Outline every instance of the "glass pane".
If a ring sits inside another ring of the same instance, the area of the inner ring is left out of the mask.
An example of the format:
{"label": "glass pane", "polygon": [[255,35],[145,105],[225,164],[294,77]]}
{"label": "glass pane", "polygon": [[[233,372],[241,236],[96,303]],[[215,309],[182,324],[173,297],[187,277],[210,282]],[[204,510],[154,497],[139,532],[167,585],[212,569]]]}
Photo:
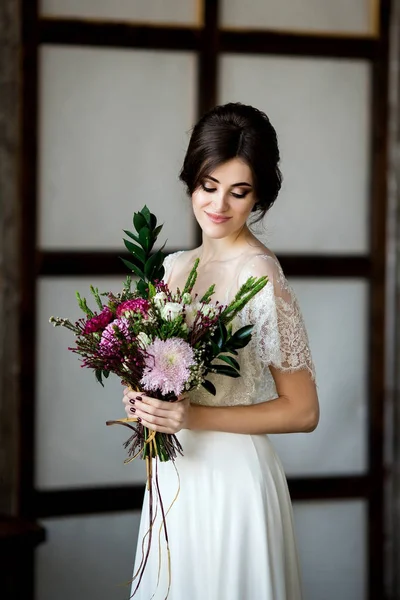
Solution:
{"label": "glass pane", "polygon": [[113,3],[108,0],[41,0],[40,4],[42,16],[73,18],[86,18],[111,21],[132,21],[141,23],[160,24],[195,25],[199,23],[200,9],[200,0],[162,0],[113,0]]}
{"label": "glass pane", "polygon": [[367,522],[366,518],[367,508],[364,501],[336,501],[334,502],[299,502],[294,504],[294,515],[297,534],[301,567],[303,576],[304,598],[308,600],[363,600],[366,596],[366,576]]}
{"label": "glass pane", "polygon": [[147,204],[165,224],[163,235],[167,237],[169,249],[191,246],[194,238],[194,223],[190,203],[178,178],[188,139],[187,132],[194,120],[195,100],[196,59],[192,53],[53,47],[45,46],[41,53],[39,206],[39,244],[44,249],[113,249],[121,247],[122,229],[129,229],[133,212]]}
{"label": "glass pane", "polygon": [[336,279],[320,281],[294,278],[291,282],[299,299],[309,334],[311,348],[316,367],[318,391],[320,403],[320,422],[316,430],[310,434],[275,435],[271,438],[282,460],[287,474],[295,476],[331,475],[366,472],[367,466],[367,371],[368,343],[367,332],[368,288],[366,282]]}
{"label": "glass pane", "polygon": [[266,112],[277,131],[281,152],[284,184],[276,203],[267,216],[263,227],[257,227],[264,242],[278,252],[331,253],[365,253],[368,249],[369,142],[370,138],[369,110],[370,106],[370,73],[368,64],[359,61],[224,55],[220,63],[219,103],[242,101]]}
{"label": "glass pane", "polygon": [[130,593],[129,581],[132,577],[134,557],[139,527],[140,513],[130,513],[72,517],[60,519],[46,519],[42,523],[47,533],[47,541],[39,547],[36,553],[36,599],[41,600],[87,600],[91,599],[102,600],[128,600]]}
{"label": "glass pane", "polygon": [[95,380],[94,374],[87,369],[80,368],[77,356],[66,349],[73,344],[73,334],[61,328],[54,329],[48,322],[50,316],[67,316],[74,320],[82,316],[75,299],[76,290],[89,299],[90,293],[89,288],[90,282],[104,291],[117,291],[121,289],[122,278],[46,278],[39,281],[38,290],[37,351],[36,462],[36,486],[41,489],[50,489],[104,485],[141,483],[145,481],[145,470],[144,461],[138,459],[128,464],[123,464],[126,454],[122,444],[129,436],[129,430],[121,426],[106,427],[105,421],[125,417],[122,401],[122,386],[116,377],[110,376],[103,389]]}
{"label": "glass pane", "polygon": [[334,0],[295,0],[249,0],[245,2],[238,0],[221,0],[221,22],[223,27],[241,28],[274,29],[287,31],[318,32],[334,32],[344,34],[375,34],[375,7],[379,0]]}

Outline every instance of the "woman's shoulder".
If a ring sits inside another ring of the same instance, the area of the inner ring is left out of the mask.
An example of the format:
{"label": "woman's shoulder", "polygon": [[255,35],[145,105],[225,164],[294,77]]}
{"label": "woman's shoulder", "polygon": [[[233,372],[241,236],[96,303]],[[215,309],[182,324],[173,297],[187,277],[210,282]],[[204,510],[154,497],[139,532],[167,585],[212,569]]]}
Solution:
{"label": "woman's shoulder", "polygon": [[192,250],[183,250],[177,251],[167,255],[164,260],[164,267],[170,267],[175,264],[183,265],[190,262],[193,262],[193,260],[196,255],[196,249]]}
{"label": "woman's shoulder", "polygon": [[187,265],[192,263],[196,255],[196,249],[194,250],[185,250],[177,251],[167,255],[164,260],[163,264],[165,271],[164,280],[168,281],[173,269],[177,266],[184,269]]}
{"label": "woman's shoulder", "polygon": [[268,276],[269,280],[276,279],[283,276],[283,273],[281,265],[277,257],[273,251],[260,243],[251,253],[247,253],[243,256],[241,273],[241,277],[255,276],[259,277],[264,275]]}

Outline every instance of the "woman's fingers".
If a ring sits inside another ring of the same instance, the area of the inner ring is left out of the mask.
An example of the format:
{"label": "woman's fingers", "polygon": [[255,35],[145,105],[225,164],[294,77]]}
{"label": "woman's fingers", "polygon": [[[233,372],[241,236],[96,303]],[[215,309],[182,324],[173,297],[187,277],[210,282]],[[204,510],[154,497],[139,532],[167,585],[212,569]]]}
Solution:
{"label": "woman's fingers", "polygon": [[169,402],[157,399],[140,392],[133,391],[128,387],[124,389],[123,403],[125,411],[128,417],[135,417],[139,419],[144,426],[157,431],[165,433],[175,433],[181,430],[185,425],[189,404],[189,398],[181,394],[175,402]]}

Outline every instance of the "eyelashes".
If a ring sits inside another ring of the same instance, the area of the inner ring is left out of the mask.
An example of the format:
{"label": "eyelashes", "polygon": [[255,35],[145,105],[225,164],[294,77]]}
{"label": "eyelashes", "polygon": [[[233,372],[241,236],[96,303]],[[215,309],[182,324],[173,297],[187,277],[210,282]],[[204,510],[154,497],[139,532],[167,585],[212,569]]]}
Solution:
{"label": "eyelashes", "polygon": [[[231,195],[236,198],[240,199],[244,199],[248,194],[250,192],[245,192],[241,194],[231,192]],[[213,188],[207,187],[203,184],[201,184],[201,188],[206,192],[212,194],[210,193],[214,193],[217,189],[218,188]]]}

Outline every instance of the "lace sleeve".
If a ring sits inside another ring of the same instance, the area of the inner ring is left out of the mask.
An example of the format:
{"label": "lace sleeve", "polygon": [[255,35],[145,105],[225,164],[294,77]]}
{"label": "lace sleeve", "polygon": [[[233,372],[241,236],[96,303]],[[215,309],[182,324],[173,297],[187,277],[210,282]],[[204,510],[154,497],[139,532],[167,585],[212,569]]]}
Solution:
{"label": "lace sleeve", "polygon": [[286,280],[278,260],[274,257],[267,255],[259,255],[246,269],[246,280],[249,275],[268,275],[269,282],[262,291],[252,299],[247,308],[245,318],[254,325],[253,336],[254,349],[264,364],[273,366],[285,372],[292,372],[306,369],[315,380],[315,370],[312,358],[307,334],[304,322],[296,296]]}
{"label": "lace sleeve", "polygon": [[183,251],[179,251],[173,253],[166,256],[163,263],[164,271],[164,276],[163,278],[164,282],[168,282],[172,272],[173,266],[177,257],[181,254],[183,253]]}

